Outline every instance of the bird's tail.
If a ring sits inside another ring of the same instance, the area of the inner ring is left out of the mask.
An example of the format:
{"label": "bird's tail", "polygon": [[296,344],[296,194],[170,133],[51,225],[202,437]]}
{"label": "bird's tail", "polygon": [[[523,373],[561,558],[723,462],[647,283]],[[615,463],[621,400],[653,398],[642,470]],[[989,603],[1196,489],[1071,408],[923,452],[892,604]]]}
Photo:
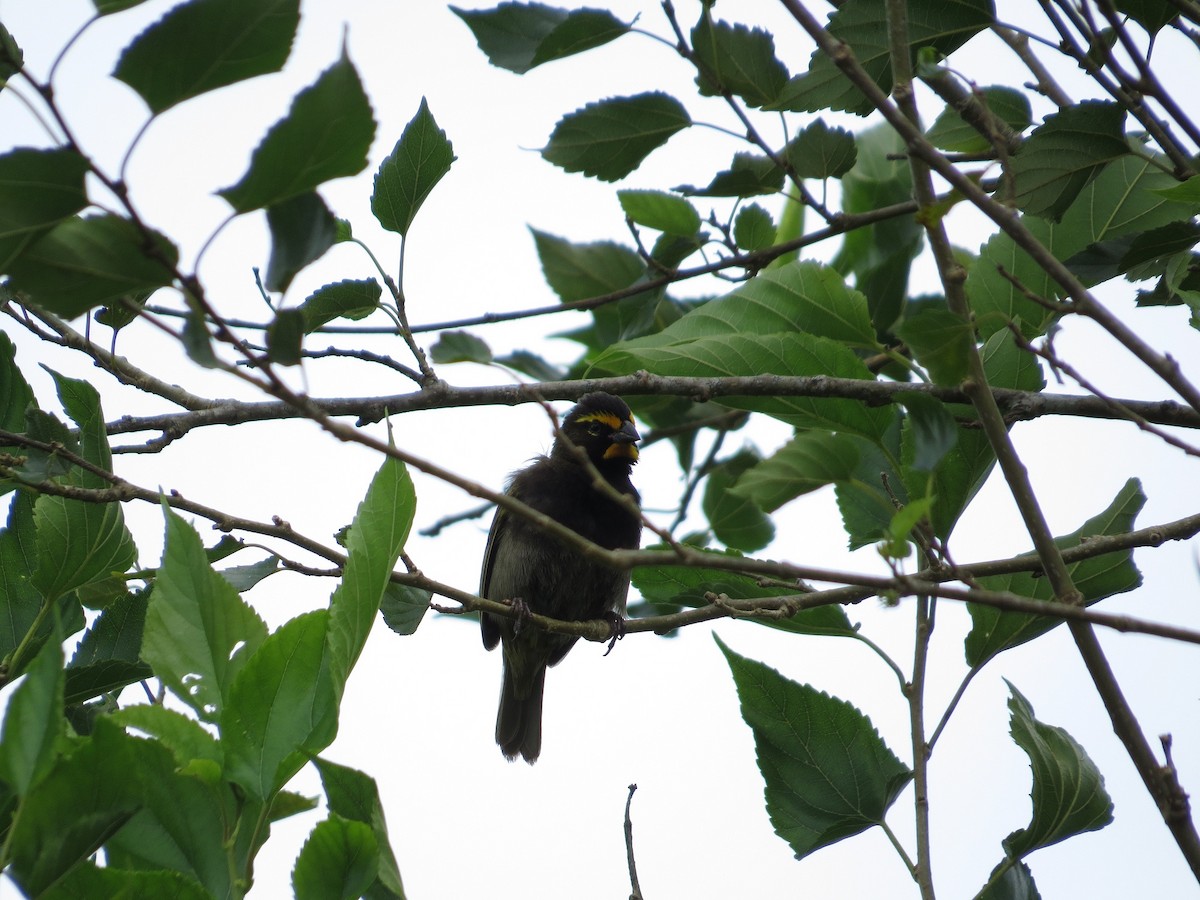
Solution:
{"label": "bird's tail", "polygon": [[[519,678],[505,661],[501,695],[496,725],[496,740],[505,756],[511,760],[519,754],[531,765],[538,759],[541,746],[542,701],[546,669],[545,665],[538,666],[529,679]],[[527,680],[527,684],[520,683]]]}

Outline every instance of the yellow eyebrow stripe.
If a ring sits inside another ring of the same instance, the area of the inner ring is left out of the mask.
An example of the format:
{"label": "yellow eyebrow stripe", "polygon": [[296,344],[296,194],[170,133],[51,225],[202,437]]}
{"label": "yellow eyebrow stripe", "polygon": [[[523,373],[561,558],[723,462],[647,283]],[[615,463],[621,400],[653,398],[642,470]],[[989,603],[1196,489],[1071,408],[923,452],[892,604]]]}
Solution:
{"label": "yellow eyebrow stripe", "polygon": [[581,416],[576,420],[579,422],[597,421],[607,425],[614,430],[619,430],[622,425],[622,421],[617,415],[606,412],[598,412]]}

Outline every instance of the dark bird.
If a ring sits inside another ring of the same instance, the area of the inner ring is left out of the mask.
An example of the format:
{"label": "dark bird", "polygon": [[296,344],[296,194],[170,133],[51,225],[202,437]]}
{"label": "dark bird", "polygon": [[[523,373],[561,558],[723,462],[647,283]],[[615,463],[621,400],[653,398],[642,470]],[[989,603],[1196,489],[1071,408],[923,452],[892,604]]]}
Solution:
{"label": "dark bird", "polygon": [[[511,477],[506,493],[606,549],[636,549],[640,544],[641,517],[595,484],[592,470],[580,458],[582,452],[612,489],[637,503],[639,496],[630,479],[631,466],[638,460],[638,434],[629,407],[620,398],[601,392],[585,394],[567,414],[549,455],[540,457]],[[510,603],[527,611],[562,620],[611,619],[615,636],[621,633],[630,578],[629,573],[586,558],[580,551],[545,532],[527,518],[498,507],[489,533],[481,576],[480,596]],[[488,650],[501,643],[504,669],[495,739],[506,757],[513,760],[519,754],[532,764],[540,754],[543,687],[546,669],[561,662],[578,638],[544,631],[530,622],[483,613],[481,618],[482,640]]]}

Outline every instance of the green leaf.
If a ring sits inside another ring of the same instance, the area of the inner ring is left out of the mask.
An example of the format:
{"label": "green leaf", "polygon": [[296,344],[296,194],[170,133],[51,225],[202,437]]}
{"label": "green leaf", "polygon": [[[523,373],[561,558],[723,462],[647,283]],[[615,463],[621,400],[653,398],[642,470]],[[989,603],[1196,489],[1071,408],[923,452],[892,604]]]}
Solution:
{"label": "green leaf", "polygon": [[[946,57],[979,32],[993,24],[994,10],[990,0],[911,0],[907,5],[909,42],[914,56],[918,49],[929,47]],[[882,15],[877,0],[850,0],[839,5],[826,26],[832,35],[849,45],[859,63],[886,95],[892,88],[891,50],[886,16]],[[832,58],[819,49],[812,54],[808,72],[791,78],[772,108],[783,110],[816,112],[827,109],[842,110],[864,116],[873,110],[868,100],[842,73]]]}
{"label": "green leaf", "polygon": [[1026,140],[1021,150],[1011,161],[1009,169],[1016,183],[1015,204],[1026,213],[1059,221],[1085,186],[1097,176],[1106,164],[1130,152],[1124,136],[1125,109],[1117,103],[1088,101],[1047,116],[1043,124],[1034,130]]}
{"label": "green leaf", "polygon": [[102,16],[126,10],[142,4],[145,0],[92,0],[98,14]]}
{"label": "green leaf", "polygon": [[205,549],[206,558],[209,562],[214,564],[228,558],[237,552],[247,547],[244,541],[224,533],[213,546]]}
{"label": "green leaf", "polygon": [[756,551],[766,546],[774,538],[774,524],[752,501],[731,491],[741,474],[759,462],[757,454],[745,451],[719,463],[709,470],[701,506],[717,538],[729,547],[749,552]]}
{"label": "green leaf", "polygon": [[606,10],[590,9],[569,10],[566,18],[546,35],[537,47],[530,68],[590,50],[603,45],[627,33],[631,28]]}
{"label": "green leaf", "polygon": [[995,463],[995,455],[982,430],[977,427],[957,427],[953,451],[944,455],[929,473],[911,466],[916,454],[916,441],[912,429],[906,426],[903,436],[902,456],[904,461],[903,482],[909,496],[929,496],[933,498],[930,520],[935,534],[942,539],[948,538],[966,507],[985,482]]}
{"label": "green leaf", "polygon": [[0,22],[0,90],[6,85],[7,81],[20,70],[24,63],[23,52],[9,31]]}
{"label": "green leaf", "polygon": [[329,638],[330,664],[339,687],[345,680],[364,646],[392,572],[410,532],[416,509],[416,496],[411,477],[403,463],[390,457],[381,465],[359,507],[346,539],[347,557],[342,578],[330,601]]}
{"label": "green leaf", "polygon": [[496,358],[495,362],[512,369],[537,381],[546,381],[561,380],[567,377],[566,370],[547,361],[542,357],[525,350],[517,350],[509,354]]}
{"label": "green leaf", "polygon": [[[761,585],[757,578],[717,569],[663,565],[659,566],[639,566],[632,571],[632,583],[646,602],[662,606],[704,608],[712,605],[706,594],[723,595],[732,600],[746,600],[797,595],[797,588]],[[805,610],[789,618],[753,617],[746,620],[787,632],[799,634],[853,637],[856,633],[841,606],[828,605]],[[740,556],[734,550],[713,556]]]}
{"label": "green leaf", "polygon": [[338,690],[327,666],[327,632],[331,613],[323,609],[296,616],[266,638],[247,660],[235,677],[221,722],[227,776],[247,790],[252,797],[265,802],[284,786],[313,753],[321,752],[333,739],[337,725]]}
{"label": "green leaf", "polygon": [[1182,203],[1200,203],[1200,176],[1193,175],[1181,183],[1173,180],[1168,186],[1153,188],[1151,192],[1163,198]]}
{"label": "green leaf", "polygon": [[385,624],[395,633],[406,636],[414,634],[429,607],[432,596],[431,592],[409,586],[390,583],[385,589],[380,605],[380,611]]}
{"label": "green leaf", "polygon": [[[600,355],[592,370],[626,375],[644,368],[664,376],[716,377],[757,375],[826,376],[869,380],[872,376],[860,359],[842,343],[802,333],[776,334],[759,335],[743,334],[719,335],[686,342],[638,344],[638,340],[625,342]],[[860,435],[877,442],[896,416],[894,410],[867,407],[856,401],[797,396],[763,397],[721,397],[721,405],[765,413],[798,428],[818,428]]]}
{"label": "green leaf", "polygon": [[[912,262],[921,251],[924,230],[914,216],[903,215],[848,232],[832,264],[846,276],[853,275],[857,289],[866,295],[871,321],[879,332],[886,333],[902,313],[908,293],[908,280]],[[876,126],[857,134],[857,158],[854,166],[842,179],[843,211],[853,215],[908,201],[912,198],[911,171],[904,158],[904,144],[889,126]]]}
{"label": "green leaf", "polygon": [[345,280],[325,285],[310,294],[299,307],[304,315],[306,333],[311,333],[333,320],[341,317],[356,320],[364,318],[379,308],[379,302],[382,295],[382,288],[376,279]]}
{"label": "green leaf", "polygon": [[269,815],[272,822],[280,821],[298,814],[316,809],[319,804],[319,798],[312,796],[308,796],[294,792],[284,790],[277,793],[273,799],[270,808]]}
{"label": "green leaf", "polygon": [[683,344],[712,337],[744,335],[783,335],[797,332],[841,342],[853,347],[872,350],[878,347],[868,316],[865,297],[849,288],[835,270],[815,262],[805,262],[794,266],[762,273],[724,296],[705,302],[657,334],[624,344],[616,353],[629,352],[649,347]]}
{"label": "green leaf", "polygon": [[830,177],[840,178],[853,168],[857,160],[857,149],[853,134],[845,129],[827,126],[822,119],[817,119],[801,131],[788,145],[785,152],[786,158],[797,178],[811,178],[822,179]]}
{"label": "green leaf", "polygon": [[606,181],[617,181],[634,171],[648,155],[681,130],[693,124],[685,108],[676,99],[662,92],[648,92],[633,96],[613,98],[591,103],[559,120],[542,154],[545,159],[569,172],[577,172]]}
{"label": "green leaf", "polygon": [[769,213],[758,204],[750,204],[740,209],[735,219],[733,232],[735,241],[739,249],[749,252],[769,248],[775,243],[776,227]]}
{"label": "green leaf", "polygon": [[177,872],[163,870],[137,871],[118,869],[112,865],[98,866],[89,859],[73,868],[47,893],[41,896],[47,900],[73,900],[84,897],[99,898],[153,897],[174,900],[211,900],[213,895],[194,880]]}
{"label": "green leaf", "polygon": [[[1200,210],[1200,202],[1183,202],[1166,199],[1156,191],[1175,184],[1172,177],[1147,160],[1126,156],[1108,165],[1083,191],[1057,224],[1038,217],[1026,217],[1023,222],[1032,235],[1058,259],[1067,260],[1088,246],[1128,234],[1136,234],[1196,215]],[[1062,296],[1062,288],[1007,235],[997,234],[985,244],[976,263],[971,267],[966,284],[979,330],[985,338],[1019,320],[1023,335],[1029,339],[1042,334],[1056,315],[1024,295],[1026,291],[1051,301]],[[1021,285],[1021,289],[999,272],[1001,268]]]}
{"label": "green leaf", "polygon": [[97,310],[94,316],[96,322],[111,328],[116,332],[122,329],[137,319],[153,292],[152,290],[138,292],[120,298],[110,306],[106,306]]}
{"label": "green leaf", "polygon": [[377,841],[369,825],[332,815],[315,827],[301,850],[292,875],[293,889],[297,900],[357,900],[375,880],[379,862]]}
{"label": "green leaf", "polygon": [[266,330],[267,359],[276,364],[286,366],[297,365],[302,361],[302,344],[306,322],[304,312],[301,308],[278,309]]}
{"label": "green leaf", "polygon": [[296,95],[286,117],[273,125],[253,153],[249,168],[238,184],[217,192],[239,213],[275,205],[298,195],[308,193],[330,180],[356,174],[364,169],[376,128],[370,104],[357,73],[349,58],[343,53],[342,57],[322,74],[314,84]]}
{"label": "green leaf", "polygon": [[33,392],[16,363],[16,348],[9,335],[0,332],[0,428],[13,433],[25,432],[26,412],[31,406],[36,407],[36,401]]}
{"label": "green leaf", "polygon": [[[31,396],[31,403],[24,411],[24,431],[31,439],[48,444],[60,443],[68,451],[78,453],[80,449],[78,440],[73,432],[53,414],[39,410]],[[44,451],[31,448],[13,446],[14,455],[24,456],[25,462],[14,470],[17,480],[32,482],[55,478],[71,471],[71,463],[52,450]],[[14,431],[22,432],[21,425],[14,422]]]}
{"label": "green leaf", "polygon": [[906,464],[919,472],[930,472],[955,446],[959,430],[954,418],[943,403],[930,395],[912,392],[897,394],[896,399],[907,411],[905,429],[907,434],[906,441],[912,453],[906,454]]}
{"label": "green leaf", "polygon": [[[177,768],[175,758],[168,748],[156,741],[135,739],[123,736],[137,762],[137,771],[121,776],[131,781],[140,809],[105,845],[106,862],[115,868],[147,870],[164,869],[177,871],[200,882],[212,897],[233,896],[235,867],[227,844],[228,811],[221,803],[233,801],[231,797],[214,789],[214,785]],[[109,719],[96,722],[95,736],[99,738],[111,731],[121,732]]]}
{"label": "green leaf", "polygon": [[1200,240],[1200,226],[1190,220],[1183,220],[1133,235],[1127,249],[1120,259],[1118,269],[1119,275],[1128,273],[1130,280],[1137,280],[1162,271],[1172,258],[1193,248]]}
{"label": "green leaf", "polygon": [[[977,900],[1041,900],[1041,896],[1036,887],[1029,867],[1023,861],[1013,865],[1007,860],[997,866],[989,878],[989,882],[977,896]],[[1003,872],[999,871],[1003,866]]]}
{"label": "green leaf", "polygon": [[[968,604],[973,626],[965,641],[966,661],[973,667],[981,666],[1000,652],[1027,642],[1061,624],[1061,619],[1033,614],[1005,612],[978,604]],[[1088,606],[1106,597],[1136,588],[1141,582],[1141,576],[1132,559],[1132,550],[1116,552],[1070,564],[1067,570]],[[1118,534],[1130,531],[1145,500],[1139,481],[1130,478],[1105,511],[1089,519],[1075,532],[1055,539],[1055,543],[1063,549],[1079,545],[1090,536]],[[1015,573],[1010,575],[990,576],[978,579],[980,586],[988,590],[1007,591],[1024,597],[1053,602],[1052,590],[1046,578],[1029,573]]]}
{"label": "green leaf", "polygon": [[105,608],[84,634],[66,670],[65,697],[67,704],[78,704],[110,692],[118,692],[126,686],[152,676],[152,670],[140,658],[148,600],[148,591],[135,593],[124,592],[122,596]]}
{"label": "green leaf", "polygon": [[[34,520],[34,500],[30,492],[17,492],[11,503],[8,514],[7,527],[0,531],[0,659],[7,659],[33,626],[42,607],[42,595],[32,586],[31,577],[37,566],[37,538]],[[44,626],[39,637],[43,640],[49,637],[49,629]],[[18,670],[8,672],[10,679],[20,674]]]}
{"label": "green leaf", "polygon": [[88,665],[107,660],[138,661],[148,602],[149,590],[134,593],[126,592],[103,610],[84,634],[70,662],[70,668]]}
{"label": "green leaf", "polygon": [[991,386],[1025,391],[1040,392],[1047,386],[1038,356],[1018,345],[1013,335],[1006,330],[992,335],[985,343],[980,352],[988,382]]}
{"label": "green leaf", "polygon": [[[136,547],[125,525],[121,505],[115,502],[99,504],[44,494],[38,497],[35,505],[38,551],[38,567],[33,577],[33,584],[47,600],[55,600],[80,587],[126,571],[136,559]],[[112,471],[111,454],[98,392],[89,383],[53,373],[63,407],[80,428],[80,455],[103,471]],[[110,484],[102,476],[74,467],[63,480],[67,484],[92,489],[106,489]]]}
{"label": "green leaf", "polygon": [[522,75],[536,66],[595,48],[616,39],[629,31],[629,27],[606,11],[591,9],[566,10],[537,3],[505,2],[492,9],[473,11],[450,7],[470,28],[479,46],[493,65]]}
{"label": "green leaf", "polygon": [[88,167],[88,161],[75,151],[68,149],[45,150],[19,148],[0,155],[0,272],[7,272],[10,264],[26,247],[56,224],[83,209],[88,203],[84,180]]}
{"label": "green leaf", "polygon": [[966,378],[969,354],[974,345],[974,330],[971,324],[945,307],[922,306],[910,317],[906,316],[893,330],[897,336],[907,344],[915,359],[929,374],[935,383],[950,386],[957,386]]}
{"label": "green leaf", "polygon": [[139,751],[141,743],[125,735],[101,717],[91,738],[81,740],[72,754],[58,757],[47,775],[23,799],[20,816],[12,823],[8,838],[11,866],[7,872],[28,896],[39,896],[73,868],[94,854],[135,812],[139,805],[137,776],[145,757]]}
{"label": "green leaf", "polygon": [[[852,478],[835,483],[835,495],[850,549],[868,546],[886,538],[896,510],[895,502],[906,504],[909,500],[901,473],[897,469],[901,455],[902,417],[894,406],[890,418],[882,435],[874,439],[855,438],[858,454]],[[883,485],[885,478],[890,487],[891,494],[884,490]]]}
{"label": "green leaf", "polygon": [[296,196],[267,208],[266,213],[268,226],[271,234],[271,253],[264,282],[267,291],[284,292],[298,272],[319,258],[333,245],[336,234],[335,219],[319,195],[314,191]]}
{"label": "green leaf", "polygon": [[[948,104],[927,132],[926,137],[935,147],[946,151],[966,153],[984,153],[993,150],[991,141],[963,119],[955,108]],[[972,93],[974,98],[994,116],[1018,134],[1028,128],[1032,121],[1030,102],[1026,94],[1013,88],[1001,86],[989,86],[975,89]]]}
{"label": "green leaf", "polygon": [[[154,673],[150,666],[140,661],[104,660],[93,664],[68,669],[64,697],[68,708],[67,715],[71,717],[84,710],[89,702],[98,699],[101,704],[108,702],[105,698],[110,694],[115,698],[124,688],[153,677]],[[76,730],[82,732],[76,723]]]}
{"label": "green leaf", "polygon": [[220,570],[218,574],[228,582],[234,589],[240,593],[247,591],[269,576],[281,570],[279,556],[271,555],[255,563],[230,567]]}
{"label": "green leaf", "polygon": [[33,303],[69,320],[97,306],[117,304],[123,297],[134,297],[172,283],[179,253],[168,239],[151,230],[148,237],[131,221],[114,215],[104,214],[82,218],[72,217],[60,222],[31,245],[8,266],[13,288],[28,295]]}
{"label": "green leaf", "polygon": [[607,294],[627,287],[644,274],[645,265],[635,252],[614,242],[574,243],[542,231],[531,229],[544,276],[547,282],[563,302],[570,302]]}
{"label": "green leaf", "polygon": [[689,196],[724,197],[745,197],[776,193],[783,189],[784,171],[769,157],[743,152],[735,154],[729,169],[717,173],[706,187],[700,188],[690,185],[682,185],[673,189],[680,193]]}
{"label": "green leaf", "polygon": [[[804,233],[806,205],[800,197],[789,194],[785,199],[775,239],[777,243],[789,242],[797,239]],[[799,248],[778,256],[768,264],[768,268],[783,268],[799,261]]]}
{"label": "green leaf", "polygon": [[189,359],[201,367],[212,368],[218,367],[218,360],[214,350],[212,337],[203,313],[198,310],[193,310],[188,313],[183,329],[181,342]]}
{"label": "green leaf", "polygon": [[[287,59],[299,22],[299,0],[193,0],[176,6],[134,40],[123,52],[112,75],[135,90],[155,114],[208,91],[281,69]],[[129,7],[130,3],[120,3],[119,8]]]}
{"label": "green leaf", "polygon": [[706,9],[690,34],[698,71],[697,82],[703,94],[714,95],[729,93],[739,96],[751,107],[762,107],[774,101],[788,80],[789,74],[786,68],[776,57],[773,36],[765,30],[711,19]]}
{"label": "green leaf", "polygon": [[825,431],[805,431],[798,434],[772,455],[742,474],[731,490],[734,494],[751,500],[764,512],[773,512],[794,498],[829,484],[852,480],[859,458],[859,440],[853,436]]}
{"label": "green leaf", "polygon": [[451,143],[433,118],[426,101],[423,97],[418,111],[406,126],[392,152],[381,164],[376,174],[371,202],[372,212],[385,229],[406,235],[419,209],[438,182],[446,175],[455,159]]}
{"label": "green leaf", "polygon": [[212,570],[198,535],[193,528],[171,510],[164,510],[166,525],[164,555],[147,613],[141,656],[153,667],[157,677],[181,700],[190,706],[206,721],[217,721],[229,699],[235,678],[267,636],[266,626],[226,580]]}
{"label": "green leaf", "polygon": [[202,778],[207,776],[214,785],[220,776],[223,760],[221,745],[199,722],[176,710],[160,705],[139,704],[124,707],[113,712],[109,718],[114,724],[139,731],[155,739],[172,753],[176,768]]}
{"label": "green leaf", "polygon": [[1103,777],[1085,751],[1064,729],[1037,721],[1029,701],[1009,682],[1012,695],[1008,703],[1011,713],[1010,728],[1014,741],[1029,755],[1033,779],[1031,795],[1033,810],[1030,825],[1007,836],[1003,843],[1009,856],[1020,857],[1078,834],[1103,828],[1112,821],[1113,804],[1104,787]]}
{"label": "green leaf", "polygon": [[374,779],[358,770],[336,764],[319,757],[312,760],[321,778],[330,812],[346,819],[367,824],[371,827],[379,852],[379,863],[376,885],[365,893],[369,900],[384,900],[388,898],[405,898],[398,867],[389,841],[383,807]]}
{"label": "green leaf", "polygon": [[[665,233],[659,235],[650,251],[650,255],[655,265],[668,269],[677,268],[684,261],[702,249],[708,241],[708,232],[700,231],[692,235],[684,236]],[[660,305],[664,308],[682,309],[683,304],[667,298],[665,292],[657,291],[654,295],[664,299],[664,303]],[[664,324],[678,317],[673,315]]]}
{"label": "green leaf", "polygon": [[926,496],[910,501],[895,512],[887,530],[887,538],[879,545],[879,551],[886,559],[904,559],[910,554],[913,533],[920,523],[928,520],[933,501],[932,497]]}
{"label": "green leaf", "polygon": [[492,351],[482,339],[465,331],[449,331],[441,334],[437,342],[430,347],[430,358],[434,363],[441,364],[460,362],[473,362],[485,364],[493,361]]}
{"label": "green leaf", "polygon": [[883,822],[884,815],[913,775],[882,741],[869,719],[849,703],[783,677],[775,670],[732,651],[714,635],[729,664],[738,691],[742,716],[754,734],[758,764],[764,778],[767,810],[776,833],[792,847],[797,859]]}
{"label": "green leaf", "polygon": [[55,640],[48,640],[27,668],[23,679],[11,693],[4,716],[3,730],[0,734],[0,778],[20,797],[42,780],[58,759],[61,744],[65,741],[63,656],[61,648]]}
{"label": "green leaf", "polygon": [[694,206],[685,199],[665,192],[653,190],[620,190],[617,195],[626,217],[637,224],[669,234],[688,236],[696,234],[701,227],[701,218]]}
{"label": "green leaf", "polygon": [[1115,0],[1114,5],[1117,11],[1135,20],[1152,36],[1179,16],[1179,10],[1173,3],[1162,0]]}
{"label": "green leaf", "polygon": [[[876,347],[863,296],[849,289],[835,271],[814,262],[764,272],[724,297],[704,303],[658,333],[618,343],[599,353],[593,361],[593,370],[623,375],[643,368],[664,375],[708,376],[749,375],[825,375],[873,380],[873,376],[848,346]],[[852,401],[798,397],[721,398],[722,405],[765,412],[798,427],[813,427],[852,432],[877,440],[892,420],[895,411],[867,407]]]}

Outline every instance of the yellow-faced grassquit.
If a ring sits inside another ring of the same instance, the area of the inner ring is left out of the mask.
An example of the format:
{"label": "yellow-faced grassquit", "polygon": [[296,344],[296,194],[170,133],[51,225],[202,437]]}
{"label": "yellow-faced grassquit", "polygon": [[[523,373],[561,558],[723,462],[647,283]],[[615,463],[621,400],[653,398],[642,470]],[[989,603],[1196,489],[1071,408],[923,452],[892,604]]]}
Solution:
{"label": "yellow-faced grassquit", "polygon": [[[597,472],[617,492],[638,502],[640,496],[630,481],[630,471],[638,456],[636,442],[640,439],[629,408],[620,398],[601,392],[585,394],[567,414],[549,455],[540,457],[511,477],[506,493],[602,547],[636,549],[640,544],[641,519],[630,509],[596,486],[591,469],[579,457],[582,450]],[[482,569],[480,595],[489,599],[510,602],[529,611],[562,620],[612,619],[615,636],[622,621],[630,581],[628,573],[592,560],[518,514],[499,508],[491,525]],[[535,762],[540,752],[543,687],[546,669],[562,660],[578,638],[541,630],[530,622],[483,613],[481,620],[483,644],[489,650],[501,643],[504,671],[495,737],[505,757]]]}

